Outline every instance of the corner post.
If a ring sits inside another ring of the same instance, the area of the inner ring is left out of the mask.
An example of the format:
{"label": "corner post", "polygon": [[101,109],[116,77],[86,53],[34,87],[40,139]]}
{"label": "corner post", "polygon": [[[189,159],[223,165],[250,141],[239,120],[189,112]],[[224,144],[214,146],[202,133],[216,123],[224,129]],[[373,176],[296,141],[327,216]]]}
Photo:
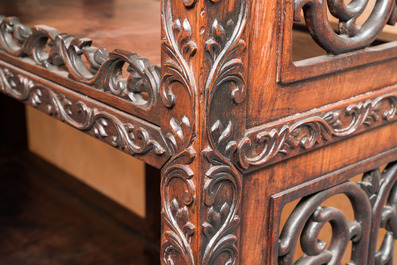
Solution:
{"label": "corner post", "polygon": [[239,237],[240,209],[242,190],[242,175],[235,165],[235,155],[237,146],[246,131],[246,108],[247,42],[246,24],[248,9],[248,0],[162,0],[161,6],[162,24],[162,76],[160,93],[163,105],[161,116],[162,133],[173,156],[162,169],[161,193],[162,197],[162,223],[161,260],[162,264],[178,265],[185,264],[224,264],[235,265],[239,264]]}

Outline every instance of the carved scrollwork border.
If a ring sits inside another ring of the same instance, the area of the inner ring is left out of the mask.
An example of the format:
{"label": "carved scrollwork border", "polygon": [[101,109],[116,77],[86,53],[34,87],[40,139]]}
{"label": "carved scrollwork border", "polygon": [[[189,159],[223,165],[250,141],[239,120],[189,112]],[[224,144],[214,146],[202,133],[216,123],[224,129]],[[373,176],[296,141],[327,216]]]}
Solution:
{"label": "carved scrollwork border", "polygon": [[391,87],[326,106],[312,111],[287,118],[275,123],[257,127],[249,130],[244,137],[238,144],[235,159],[239,166],[245,170],[271,164],[325,145],[356,134],[363,131],[385,124],[396,121],[397,117],[396,113],[397,107],[397,87]]}
{"label": "carved scrollwork border", "polygon": [[[88,85],[94,89],[111,95],[124,100],[143,110],[148,111],[156,104],[157,96],[159,92],[160,82],[160,67],[156,65],[151,65],[147,59],[134,53],[121,50],[109,51],[92,46],[92,40],[85,38],[80,39],[61,32],[55,29],[47,26],[41,26],[29,27],[20,23],[17,18],[0,16],[0,50],[5,53],[19,58],[28,57],[37,65],[48,69],[57,73],[64,73],[68,74],[69,78],[78,82]],[[123,67],[126,63],[127,67],[127,77],[123,77]],[[62,68],[58,66],[66,66]]]}
{"label": "carved scrollwork border", "polygon": [[[22,102],[32,106],[65,123],[131,155],[136,156],[150,164],[159,166],[166,161],[169,156],[169,152],[159,130],[154,126],[149,124],[134,117],[123,114],[109,107],[103,107],[101,104],[56,85],[39,81],[34,77],[24,73],[11,66],[0,65],[0,91]],[[152,158],[158,158],[157,162]]]}

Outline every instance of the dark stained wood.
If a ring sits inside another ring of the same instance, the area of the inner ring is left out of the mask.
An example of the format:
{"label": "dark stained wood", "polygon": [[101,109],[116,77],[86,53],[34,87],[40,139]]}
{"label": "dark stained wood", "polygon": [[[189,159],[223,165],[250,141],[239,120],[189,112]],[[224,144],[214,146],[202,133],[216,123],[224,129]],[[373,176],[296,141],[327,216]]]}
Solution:
{"label": "dark stained wood", "polygon": [[[47,84],[56,96],[43,95],[47,110],[39,101],[41,96],[33,93],[21,100],[44,111],[52,110],[51,100],[63,99],[63,94],[75,104],[90,104],[89,110],[99,109],[104,113],[113,113],[121,123],[112,130],[125,132],[128,152],[161,169],[161,184],[157,171],[146,185],[161,191],[147,201],[149,212],[152,208],[158,212],[147,216],[147,226],[138,225],[150,239],[155,239],[158,232],[156,219],[162,219],[160,256],[161,264],[183,265],[227,265],[250,264],[279,265],[294,264],[293,257],[298,238],[302,235],[303,265],[316,258],[326,265],[332,259],[338,264],[348,242],[353,241],[355,251],[350,258],[355,264],[366,265],[391,264],[392,250],[397,232],[395,209],[397,198],[394,182],[397,141],[396,42],[374,41],[386,23],[395,24],[397,10],[393,0],[380,0],[373,4],[374,10],[367,23],[357,28],[355,18],[361,15],[362,7],[347,14],[343,10],[352,9],[342,1],[290,0],[281,1],[245,0],[164,0],[160,2],[124,1],[95,2],[75,0],[69,4],[52,2],[42,9],[51,12],[38,19],[17,2],[5,6],[28,18],[28,23],[36,21],[47,22],[62,29],[62,23],[70,27],[70,34],[89,36],[95,33],[83,31],[88,28],[103,36],[103,47],[109,48],[115,39],[120,40],[119,49],[126,43],[135,44],[139,52],[161,52],[160,71],[153,75],[156,69],[135,55],[117,50],[104,59],[101,83],[93,82],[89,74],[74,72],[86,65],[75,59],[68,62],[65,55],[44,62],[34,55],[38,45],[33,40],[42,34],[56,43],[53,54],[72,44],[70,54],[78,58],[82,52],[102,58],[99,50],[88,50],[85,39],[74,39],[39,29],[27,38],[16,34],[4,40],[0,58],[3,69],[2,91],[18,99],[26,82],[16,82],[11,76],[27,77],[40,85]],[[151,90],[131,89],[132,95],[139,94],[157,101],[147,109],[129,100],[123,90],[111,91],[107,81],[119,81],[121,64],[113,64],[121,56],[143,80],[149,76],[155,76]],[[100,120],[96,123],[85,125],[76,106],[73,114],[68,114],[69,104],[60,104],[58,118],[111,144],[114,137],[108,137],[107,124]],[[348,195],[355,212],[354,218],[347,223],[341,211],[335,208],[319,207],[321,203],[338,193]],[[148,45],[149,35],[129,41],[135,24],[129,24],[128,9],[137,26],[136,32],[141,32],[143,26],[153,27],[152,15],[161,15],[155,30],[161,30],[154,46]],[[318,233],[327,222],[335,228],[333,245],[321,247],[317,240]],[[293,22],[299,20],[302,7],[305,14],[305,28],[320,45],[304,40],[304,34],[293,34]],[[301,199],[281,233],[280,217],[285,204],[295,199]],[[326,1],[332,14],[340,20],[340,29],[336,34],[326,18]],[[386,233],[384,246],[377,252],[373,244],[380,226]],[[3,34],[17,31],[22,28],[10,19],[3,19]],[[54,17],[54,9],[77,14],[74,21]],[[359,183],[349,181],[355,174],[366,173]],[[60,57],[68,70],[59,73],[58,63]],[[16,39],[17,50],[9,49],[7,42]],[[131,137],[129,124],[140,130]],[[25,47],[20,51],[17,46],[24,43],[33,44]],[[98,12],[78,14],[88,8]],[[157,208],[161,200],[161,218]],[[362,1],[356,6],[364,6],[368,1]],[[129,219],[121,214],[118,219]],[[390,164],[385,170],[381,164]]]}
{"label": "dark stained wood", "polygon": [[[139,118],[117,110],[104,104],[39,77],[16,68],[11,65],[0,62],[0,91],[37,109],[64,122],[69,125],[131,155],[136,156],[150,164],[159,167],[165,163],[170,156],[166,143],[161,135],[160,128]],[[153,158],[158,156],[158,159]]]}
{"label": "dark stained wood", "polygon": [[156,245],[146,241],[131,230],[90,202],[80,197],[48,175],[49,171],[45,169],[45,174],[39,169],[44,165],[31,165],[25,160],[10,160],[2,164],[2,168],[0,180],[0,207],[2,214],[0,220],[0,228],[3,238],[0,242],[0,260],[2,264],[102,264],[159,264]]}

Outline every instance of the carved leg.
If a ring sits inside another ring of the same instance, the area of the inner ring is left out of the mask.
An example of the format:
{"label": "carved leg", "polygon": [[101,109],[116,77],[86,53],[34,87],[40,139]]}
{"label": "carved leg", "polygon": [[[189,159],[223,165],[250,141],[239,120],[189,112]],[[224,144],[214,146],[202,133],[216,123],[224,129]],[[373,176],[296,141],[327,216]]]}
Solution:
{"label": "carved leg", "polygon": [[162,23],[163,27],[162,54],[162,80],[161,93],[164,110],[162,114],[162,132],[173,154],[173,158],[162,168],[162,239],[161,256],[162,264],[239,264],[239,216],[242,188],[242,176],[235,164],[235,154],[237,145],[245,130],[245,70],[243,66],[246,56],[245,26],[248,7],[247,1],[183,0],[163,0],[162,5]]}

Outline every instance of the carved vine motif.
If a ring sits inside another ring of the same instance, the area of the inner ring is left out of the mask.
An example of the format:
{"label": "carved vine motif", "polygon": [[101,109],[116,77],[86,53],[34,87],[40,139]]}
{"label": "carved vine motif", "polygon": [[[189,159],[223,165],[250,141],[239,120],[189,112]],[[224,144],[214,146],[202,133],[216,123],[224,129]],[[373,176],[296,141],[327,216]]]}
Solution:
{"label": "carved vine motif", "polygon": [[[207,218],[203,225],[203,232],[208,241],[203,256],[202,264],[205,265],[215,264],[222,254],[227,254],[229,258],[222,263],[225,264],[237,264],[238,260],[238,229],[240,218],[238,215],[241,199],[242,189],[242,176],[231,163],[220,156],[210,149],[202,151],[211,166],[206,173],[207,179],[203,190],[204,194],[204,204],[208,207]],[[226,187],[230,192],[230,198],[220,194],[221,187]],[[218,201],[221,201],[220,205]]]}
{"label": "carved vine motif", "polygon": [[[222,264],[238,264],[238,243],[239,211],[242,189],[242,176],[230,161],[230,154],[234,153],[237,144],[234,140],[233,129],[234,123],[230,120],[225,129],[220,120],[224,121],[226,117],[220,117],[215,123],[207,125],[207,131],[210,147],[203,152],[210,166],[206,172],[206,182],[204,188],[204,204],[208,207],[207,218],[203,225],[203,231],[207,239],[207,243],[201,264],[214,264],[223,257],[227,256],[228,260],[222,260]],[[228,20],[224,26],[215,18],[212,24],[209,36],[206,42],[206,50],[209,63],[211,67],[205,86],[206,99],[207,99],[206,107],[207,123],[211,121],[210,116],[215,114],[215,118],[222,115],[222,111],[215,112],[211,110],[211,102],[216,92],[231,87],[230,104],[239,104],[243,102],[246,96],[243,62],[241,55],[246,48],[246,43],[243,37],[245,28],[248,5],[246,1],[241,1],[237,21]],[[220,189],[227,189],[230,196],[224,198]]]}
{"label": "carved vine motif", "polygon": [[[197,50],[197,45],[192,39],[192,29],[188,19],[175,19],[172,14],[170,3],[162,1],[162,22],[165,35],[162,41],[163,60],[160,93],[162,102],[166,109],[163,113],[163,118],[169,121],[162,129],[173,157],[171,161],[165,165],[163,172],[162,187],[162,205],[163,233],[161,247],[161,254],[162,264],[185,264],[194,265],[195,261],[191,245],[192,239],[197,229],[191,219],[190,209],[196,202],[196,190],[193,178],[194,173],[190,166],[196,156],[192,143],[196,127],[195,123],[197,119],[196,108],[196,81],[191,66],[191,61]],[[193,7],[196,0],[181,0],[186,7]],[[184,115],[180,117],[181,111],[177,112],[177,108],[184,108]],[[186,93],[182,101],[182,97],[178,98],[179,93]],[[174,187],[180,187],[179,189],[171,191]]]}
{"label": "carved vine motif", "polygon": [[[227,27],[232,28],[232,30],[225,31],[225,29],[216,18],[211,26],[211,34],[206,43],[206,50],[211,61],[211,69],[205,86],[210,102],[214,93],[218,89],[224,84],[228,82],[233,83],[234,87],[231,96],[234,102],[238,104],[244,100],[246,95],[245,82],[243,71],[243,63],[239,55],[246,47],[246,43],[242,36],[246,25],[247,7],[247,1],[241,1],[241,8],[238,20],[236,24],[230,19],[227,23]],[[227,36],[227,32],[231,32],[230,36]]]}
{"label": "carved vine motif", "polygon": [[[0,15],[0,45],[2,50],[11,55],[18,57],[30,57],[38,65],[51,69],[57,66],[66,66],[69,77],[77,81],[91,86],[96,89],[103,91],[124,99],[143,109],[148,109],[155,103],[159,89],[160,83],[160,67],[150,64],[148,60],[136,54],[127,51],[117,50],[111,52],[91,46],[93,42],[89,39],[79,39],[67,34],[60,33],[56,29],[45,26],[38,26],[31,28],[21,24],[17,18],[12,17],[6,18]],[[123,67],[126,63],[127,67],[127,77],[123,77]],[[66,71],[60,68],[57,68],[57,71]]]}
{"label": "carved vine motif", "polygon": [[[294,21],[301,21],[301,10],[303,9],[307,27],[314,40],[329,53],[335,54],[339,54],[364,48],[372,43],[382,31],[386,24],[394,25],[397,19],[397,15],[395,0],[378,0],[375,4],[370,15],[362,25],[357,24],[357,19],[363,15],[364,11],[368,4],[369,0],[357,1],[348,4],[342,0],[329,0],[325,1],[319,0],[294,0]],[[327,12],[327,6],[332,16],[339,20],[339,29],[337,34],[329,24]]]}
{"label": "carved vine motif", "polygon": [[165,149],[159,143],[150,136],[148,131],[142,127],[138,127],[130,123],[123,123],[118,118],[111,114],[96,108],[92,108],[82,101],[74,102],[70,101],[65,95],[58,94],[26,77],[18,74],[15,74],[10,70],[6,68],[0,68],[0,91],[13,97],[21,101],[26,102],[35,107],[43,109],[50,115],[82,131],[92,131],[95,136],[106,142],[131,154],[144,154],[151,151],[158,155],[165,154]]}
{"label": "carved vine motif", "polygon": [[[392,264],[394,246],[397,235],[397,228],[395,224],[397,217],[397,163],[391,163],[382,173],[377,169],[364,174],[363,179],[359,183],[347,182],[309,196],[302,198],[289,217],[282,230],[279,240],[279,251],[278,265],[297,264],[340,264],[346,250],[347,245],[351,240],[352,246],[351,260],[352,264],[370,264],[383,265]],[[342,211],[335,208],[322,206],[322,202],[338,194],[344,194],[349,198],[354,212],[354,220],[348,220]],[[332,239],[328,247],[324,241],[319,240],[319,233],[326,223],[330,223],[332,228]],[[303,254],[294,264],[294,255],[299,238]],[[387,230],[382,239],[381,247],[377,250],[378,235],[381,228]]]}
{"label": "carved vine motif", "polygon": [[[188,207],[195,203],[196,197],[195,185],[192,179],[194,174],[189,165],[192,163],[196,156],[195,152],[192,148],[188,148],[175,157],[166,165],[161,184],[162,200],[162,212],[163,224],[166,226],[162,241],[161,253],[162,263],[171,265],[176,264],[182,264],[174,261],[179,259],[183,260],[183,264],[192,265],[194,264],[194,258],[190,244],[193,234],[197,231],[191,220]],[[169,196],[176,193],[170,192],[170,189],[178,185],[184,185],[184,191],[180,198],[174,197]]]}
{"label": "carved vine motif", "polygon": [[[163,17],[165,28],[166,37],[162,40],[162,49],[169,57],[163,65],[162,85],[160,89],[161,98],[163,103],[171,112],[176,103],[176,97],[172,90],[173,83],[179,83],[188,92],[190,103],[188,107],[192,109],[190,113],[194,113],[196,104],[195,100],[196,83],[193,72],[189,65],[192,57],[195,55],[197,47],[195,42],[191,40],[192,34],[190,23],[187,19],[181,20],[177,19],[169,25],[168,20],[173,18],[164,0],[163,5],[163,9],[165,13]],[[166,134],[175,153],[182,150],[184,146],[188,146],[195,128],[194,124],[190,123],[197,119],[194,117],[183,116],[180,123],[176,117],[171,114],[170,125],[173,131]],[[183,124],[187,126],[176,126]],[[177,142],[178,137],[181,141]]]}
{"label": "carved vine motif", "polygon": [[342,111],[337,110],[325,113],[324,115],[315,116],[300,120],[289,125],[285,125],[278,129],[271,129],[248,134],[239,144],[237,151],[239,165],[246,169],[251,165],[263,165],[278,155],[289,155],[295,148],[301,148],[306,150],[314,148],[318,144],[329,142],[335,137],[343,137],[351,135],[364,127],[371,127],[383,121],[390,121],[396,119],[397,99],[397,92],[392,92],[367,101],[351,105]]}

